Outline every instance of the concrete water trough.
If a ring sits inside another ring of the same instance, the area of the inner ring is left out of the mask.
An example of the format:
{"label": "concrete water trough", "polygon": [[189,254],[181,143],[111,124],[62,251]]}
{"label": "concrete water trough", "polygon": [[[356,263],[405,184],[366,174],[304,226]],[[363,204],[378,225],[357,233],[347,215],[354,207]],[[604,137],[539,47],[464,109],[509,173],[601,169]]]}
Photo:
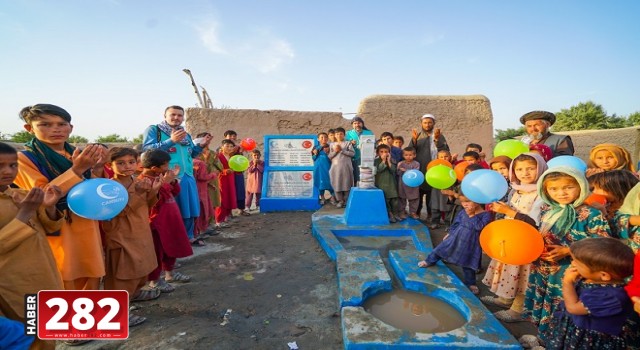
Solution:
{"label": "concrete water trough", "polygon": [[[486,349],[517,349],[522,348],[517,341],[459,279],[456,275],[440,262],[432,268],[418,268],[417,263],[427,255],[433,248],[429,231],[420,221],[409,219],[392,225],[388,223],[382,192],[376,189],[361,189],[353,188],[344,214],[324,214],[321,210],[312,216],[312,233],[329,257],[336,262],[344,344],[344,349],[452,349],[463,348]],[[424,295],[426,300],[419,303],[404,302],[402,306],[416,317],[416,323],[432,321],[437,325],[441,320],[434,320],[438,310],[429,310],[435,303],[450,309],[440,310],[440,314],[456,316],[458,321],[432,332],[420,331],[413,327],[399,328],[393,325],[383,315],[374,316],[374,311],[367,302],[374,298],[384,297],[386,292],[392,296],[399,289]]]}

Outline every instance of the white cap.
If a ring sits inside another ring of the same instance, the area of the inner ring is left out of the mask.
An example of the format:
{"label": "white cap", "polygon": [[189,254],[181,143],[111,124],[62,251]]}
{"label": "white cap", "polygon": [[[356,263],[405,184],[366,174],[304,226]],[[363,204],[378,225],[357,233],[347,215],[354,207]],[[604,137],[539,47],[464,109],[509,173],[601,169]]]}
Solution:
{"label": "white cap", "polygon": [[424,114],[421,118],[421,120],[426,118],[430,118],[435,122],[436,119],[434,115],[430,114]]}

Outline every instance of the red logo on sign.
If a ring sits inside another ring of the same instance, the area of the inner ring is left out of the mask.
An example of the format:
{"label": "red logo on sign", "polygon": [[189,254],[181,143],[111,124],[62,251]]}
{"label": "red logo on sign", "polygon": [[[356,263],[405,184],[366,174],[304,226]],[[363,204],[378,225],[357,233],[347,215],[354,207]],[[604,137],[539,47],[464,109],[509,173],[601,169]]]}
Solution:
{"label": "red logo on sign", "polygon": [[308,141],[304,141],[302,144],[303,147],[308,149],[308,148],[312,147],[313,143],[312,142],[307,140]]}
{"label": "red logo on sign", "polygon": [[308,181],[312,179],[312,174],[310,173],[305,173],[302,175],[302,179],[306,181]]}
{"label": "red logo on sign", "polygon": [[48,290],[38,292],[37,303],[37,336],[41,339],[127,339],[129,334],[128,320],[129,314],[129,297],[127,292],[123,290],[97,290],[91,291],[69,290]]}

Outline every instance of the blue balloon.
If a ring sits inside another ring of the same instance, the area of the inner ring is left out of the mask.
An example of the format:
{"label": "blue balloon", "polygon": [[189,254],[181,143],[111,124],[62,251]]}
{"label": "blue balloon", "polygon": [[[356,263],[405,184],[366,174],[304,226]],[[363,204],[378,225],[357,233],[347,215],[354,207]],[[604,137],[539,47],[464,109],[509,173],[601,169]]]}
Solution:
{"label": "blue balloon", "polygon": [[559,166],[566,166],[571,167],[580,171],[581,172],[586,172],[587,168],[587,164],[581,159],[579,157],[566,155],[561,155],[563,156],[558,156],[553,158],[547,162],[548,169]]}
{"label": "blue balloon", "polygon": [[424,182],[425,178],[423,174],[418,170],[414,169],[410,169],[405,172],[402,177],[402,180],[404,184],[410,187],[418,187]]}
{"label": "blue balloon", "polygon": [[107,220],[111,219],[117,215],[124,209],[128,202],[128,191],[123,185],[113,180],[98,178],[85,180],[79,183],[70,189],[67,195],[67,202],[69,207],[72,212],[81,217],[93,220]]}
{"label": "blue balloon", "polygon": [[505,178],[499,173],[495,171],[486,169],[471,171],[463,179],[461,185],[461,189],[464,196],[477,203],[485,204],[494,202],[504,197],[508,190],[508,184]]}

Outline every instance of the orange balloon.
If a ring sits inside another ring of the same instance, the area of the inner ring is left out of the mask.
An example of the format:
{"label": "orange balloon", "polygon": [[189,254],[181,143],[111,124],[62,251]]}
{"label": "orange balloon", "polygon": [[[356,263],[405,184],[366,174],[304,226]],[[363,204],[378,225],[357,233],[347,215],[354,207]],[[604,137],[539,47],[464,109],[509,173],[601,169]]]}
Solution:
{"label": "orange balloon", "polygon": [[427,170],[431,169],[433,166],[440,165],[444,165],[450,168],[453,168],[452,164],[449,162],[445,160],[440,159],[437,159],[430,161],[427,166]]}
{"label": "orange balloon", "polygon": [[585,199],[584,203],[588,205],[592,205],[594,203],[598,203],[602,205],[606,205],[607,201],[606,196],[592,193],[590,196]]}
{"label": "orange balloon", "polygon": [[538,258],[542,253],[544,249],[544,242],[542,236],[536,228],[522,221],[513,219],[502,219],[489,223],[482,231],[479,238],[481,247],[486,254],[492,258],[506,264],[515,265],[524,265],[530,263]]}
{"label": "orange balloon", "polygon": [[465,174],[464,175],[466,168],[471,164],[465,161],[461,161],[461,162],[457,164],[454,168],[454,171],[458,180],[458,181],[462,181],[463,178]]}

